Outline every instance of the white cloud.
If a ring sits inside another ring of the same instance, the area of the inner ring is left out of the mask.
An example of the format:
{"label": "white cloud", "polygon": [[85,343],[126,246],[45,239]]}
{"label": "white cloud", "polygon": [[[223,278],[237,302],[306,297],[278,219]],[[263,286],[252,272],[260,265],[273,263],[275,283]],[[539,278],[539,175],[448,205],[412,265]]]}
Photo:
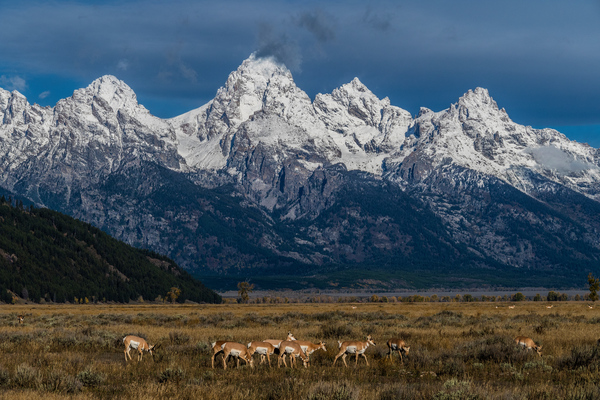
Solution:
{"label": "white cloud", "polygon": [[120,70],[125,71],[128,69],[129,65],[129,63],[127,59],[122,59],[118,61],[117,68]]}
{"label": "white cloud", "polygon": [[51,92],[49,91],[45,91],[41,93],[40,93],[38,97],[41,99],[44,99],[49,96]]}
{"label": "white cloud", "polygon": [[570,154],[552,145],[541,147],[528,149],[536,161],[545,168],[555,170],[559,173],[564,174],[576,173],[594,168],[594,166],[584,161],[577,160]]}
{"label": "white cloud", "polygon": [[11,77],[3,75],[0,78],[0,87],[10,91],[15,90],[22,92],[27,88],[27,84],[25,80],[18,76],[13,76]]}

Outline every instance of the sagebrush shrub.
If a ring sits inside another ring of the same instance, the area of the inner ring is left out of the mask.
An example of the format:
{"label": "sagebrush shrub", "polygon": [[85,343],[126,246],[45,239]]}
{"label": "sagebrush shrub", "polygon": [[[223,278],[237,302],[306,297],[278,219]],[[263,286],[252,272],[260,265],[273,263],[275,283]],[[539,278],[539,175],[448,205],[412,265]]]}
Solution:
{"label": "sagebrush shrub", "polygon": [[358,400],[360,392],[359,389],[348,381],[344,381],[340,382],[319,382],[310,388],[307,397],[306,395],[306,400]]}

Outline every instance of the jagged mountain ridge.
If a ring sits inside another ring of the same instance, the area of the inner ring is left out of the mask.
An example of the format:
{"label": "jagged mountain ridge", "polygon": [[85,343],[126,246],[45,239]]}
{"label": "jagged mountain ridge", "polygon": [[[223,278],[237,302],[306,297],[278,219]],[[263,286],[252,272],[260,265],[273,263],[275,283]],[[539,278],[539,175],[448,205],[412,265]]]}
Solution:
{"label": "jagged mountain ridge", "polygon": [[[167,121],[153,116],[137,102],[135,94],[124,82],[106,75],[51,108],[30,105],[20,93],[0,90],[0,186],[37,202],[95,224],[127,242],[168,254],[190,270],[228,272],[255,269],[277,270],[278,266],[360,265],[370,258],[385,259],[386,269],[401,269],[416,262],[413,243],[420,234],[418,224],[407,223],[414,231],[387,228],[385,220],[400,228],[409,217],[392,209],[379,211],[368,206],[369,198],[361,195],[360,182],[379,196],[390,196],[389,184],[401,190],[417,213],[427,213],[433,230],[436,253],[456,254],[447,263],[560,269],[567,259],[582,263],[596,260],[600,256],[596,216],[590,217],[571,204],[574,197],[584,208],[597,205],[600,176],[598,150],[572,141],[552,129],[539,130],[515,124],[482,87],[468,92],[446,110],[436,112],[423,108],[414,119],[409,113],[376,96],[357,79],[327,94],[318,94],[313,101],[295,85],[291,72],[271,59],[250,57],[234,72],[209,104]],[[515,227],[523,217],[543,227],[538,239],[527,238],[528,231]],[[548,247],[566,250],[568,256],[548,259]],[[363,203],[345,208],[350,200],[348,188]],[[515,213],[515,198],[530,205]],[[390,197],[392,204],[409,207],[395,195]],[[357,229],[348,229],[352,217]]]}

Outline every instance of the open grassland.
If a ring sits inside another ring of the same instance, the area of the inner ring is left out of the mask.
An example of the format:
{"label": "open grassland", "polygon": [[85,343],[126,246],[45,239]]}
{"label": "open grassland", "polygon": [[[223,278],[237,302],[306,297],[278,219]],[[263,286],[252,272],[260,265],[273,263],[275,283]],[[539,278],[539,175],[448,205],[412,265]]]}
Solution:
{"label": "open grassland", "polygon": [[[600,399],[600,308],[590,309],[585,302],[562,302],[549,310],[543,302],[519,302],[513,310],[505,303],[412,303],[235,305],[33,305],[2,306],[0,310],[0,398],[8,399],[279,399]],[[242,363],[238,369],[232,360],[225,371],[218,355],[214,371],[210,365],[210,343],[217,340],[231,340],[246,344],[252,340],[284,339],[290,330],[297,339],[326,342],[328,352],[318,351],[312,354],[310,368],[280,368],[257,364],[252,368]],[[339,340],[363,340],[370,333],[377,345],[366,350],[369,367],[361,356],[356,367],[354,357],[348,357],[348,369],[340,360],[332,367]],[[127,334],[142,336],[151,344],[161,343],[160,352],[154,359],[146,353],[142,362],[132,361],[125,363],[122,339]],[[388,360],[386,341],[392,337],[401,337],[411,348],[402,365],[396,354]],[[519,335],[528,336],[543,347],[543,357],[516,346],[512,338]],[[25,315],[24,324],[18,324],[18,314]]]}

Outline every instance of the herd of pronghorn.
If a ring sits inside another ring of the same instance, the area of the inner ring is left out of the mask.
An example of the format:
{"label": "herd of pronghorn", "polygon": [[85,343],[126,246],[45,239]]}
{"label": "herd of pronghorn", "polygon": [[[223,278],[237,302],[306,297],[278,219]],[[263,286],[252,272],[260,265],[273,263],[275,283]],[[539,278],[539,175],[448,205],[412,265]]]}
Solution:
{"label": "herd of pronghorn", "polygon": [[[310,354],[318,350],[326,351],[325,343],[321,341],[317,344],[307,341],[296,340],[292,333],[288,332],[287,338],[283,340],[268,339],[261,341],[254,341],[244,345],[240,343],[229,341],[218,341],[211,343],[212,354],[211,359],[211,365],[214,370],[215,356],[222,353],[223,369],[227,369],[227,360],[231,357],[236,358],[238,368],[240,358],[249,366],[254,367],[253,354],[259,354],[261,359],[260,364],[263,364],[266,360],[271,368],[270,355],[278,355],[278,368],[283,363],[287,368],[286,356],[290,356],[290,366],[295,367],[297,358],[301,359],[305,368],[308,367]],[[346,358],[348,354],[355,355],[355,362],[357,366],[359,354],[363,356],[368,367],[369,364],[365,352],[368,347],[376,345],[369,334],[364,341],[338,341],[339,351],[333,362],[334,366],[340,356],[347,368]],[[142,338],[130,335],[123,339],[125,346],[125,361],[131,360],[130,350],[135,348],[138,352],[138,361],[142,360],[143,350],[152,354],[160,345],[151,346]],[[387,341],[388,351],[387,357],[391,359],[394,351],[398,352],[401,362],[403,361],[402,354],[408,355],[410,348],[402,339],[392,338]],[[542,346],[538,346],[531,338],[523,336],[517,336],[514,341],[528,350],[534,350],[541,356]]]}
{"label": "herd of pronghorn", "polygon": [[[267,361],[271,367],[270,355],[278,355],[278,367],[283,363],[287,368],[286,356],[290,355],[290,366],[295,367],[297,358],[301,358],[305,368],[308,367],[310,354],[318,350],[326,351],[325,343],[321,341],[317,344],[307,341],[297,340],[292,333],[288,332],[287,338],[283,340],[271,339],[250,342],[245,346],[239,343],[230,341],[218,341],[211,343],[212,354],[211,359],[211,365],[214,370],[214,358],[219,354],[223,353],[223,368],[227,369],[227,360],[231,357],[236,358],[238,367],[240,358],[253,368],[253,355],[258,353],[261,357],[260,365]],[[370,345],[376,346],[370,334],[365,341],[338,341],[339,351],[334,360],[333,366],[340,356],[347,368],[346,358],[348,354],[355,354],[355,362],[357,366],[359,354],[363,356],[368,367],[369,364],[365,352]],[[138,361],[142,361],[143,351],[149,352],[152,357],[161,344],[149,345],[145,339],[132,335],[127,335],[123,340],[125,347],[124,353],[126,362],[132,359],[130,352],[132,349],[138,351]],[[388,351],[387,357],[391,360],[394,351],[398,352],[401,362],[403,361],[402,354],[408,355],[410,348],[402,339],[392,338],[387,341]],[[531,338],[524,336],[516,336],[515,343],[529,350],[535,350],[541,356],[542,345],[538,346]],[[18,315],[19,325],[24,323],[24,315]]]}

